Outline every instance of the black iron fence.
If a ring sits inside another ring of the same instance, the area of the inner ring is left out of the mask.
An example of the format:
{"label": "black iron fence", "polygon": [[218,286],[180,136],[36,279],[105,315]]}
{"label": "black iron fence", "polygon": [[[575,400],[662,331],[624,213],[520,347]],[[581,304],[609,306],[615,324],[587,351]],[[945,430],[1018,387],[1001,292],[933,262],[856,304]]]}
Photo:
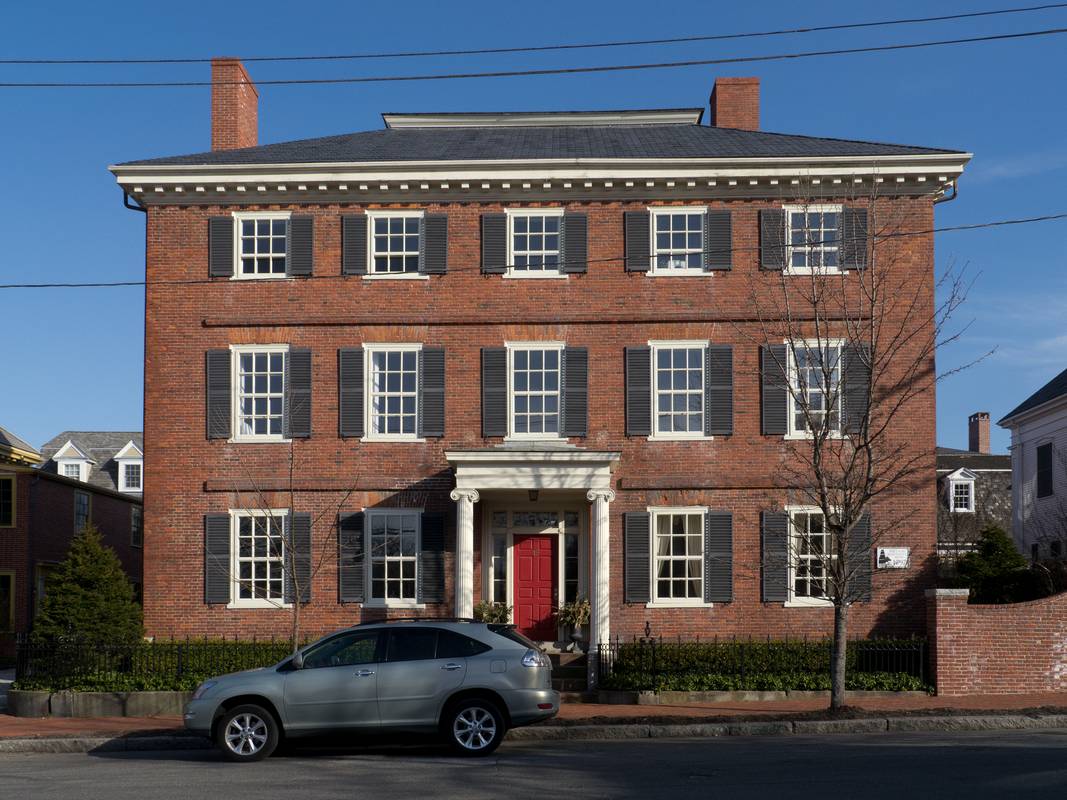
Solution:
{"label": "black iron fence", "polygon": [[[832,642],[828,640],[719,639],[693,640],[636,637],[629,641],[619,640],[598,646],[601,687],[634,690],[751,690],[829,689]],[[848,641],[847,646],[846,673],[848,689],[925,689],[928,685],[926,640],[920,639],[873,639]]]}
{"label": "black iron fence", "polygon": [[23,636],[16,641],[16,683],[20,688],[54,691],[69,689],[90,691],[191,690],[204,679],[222,674],[272,665],[286,657],[292,650],[289,640],[220,640],[148,641],[129,644],[106,644],[77,641],[59,641],[37,642]]}

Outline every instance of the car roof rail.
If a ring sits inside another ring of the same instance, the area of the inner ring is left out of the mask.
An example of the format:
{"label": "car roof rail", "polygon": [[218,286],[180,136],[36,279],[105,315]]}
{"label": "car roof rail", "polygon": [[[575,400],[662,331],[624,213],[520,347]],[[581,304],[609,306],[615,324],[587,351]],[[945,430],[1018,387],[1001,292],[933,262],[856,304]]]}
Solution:
{"label": "car roof rail", "polygon": [[421,616],[408,616],[404,617],[391,617],[386,619],[374,620],[369,620],[358,623],[355,627],[395,623],[428,622],[426,623],[439,622],[447,622],[478,623],[483,621],[474,618],[462,617],[443,617]]}

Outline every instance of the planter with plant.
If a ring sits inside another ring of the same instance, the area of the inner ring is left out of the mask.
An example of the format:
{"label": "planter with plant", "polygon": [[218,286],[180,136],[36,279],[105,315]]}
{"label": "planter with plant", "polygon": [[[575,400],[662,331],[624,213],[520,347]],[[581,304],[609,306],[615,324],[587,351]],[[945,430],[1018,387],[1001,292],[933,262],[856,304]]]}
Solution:
{"label": "planter with plant", "polygon": [[511,617],[512,607],[500,602],[495,602],[483,601],[475,605],[473,613],[476,620],[487,623],[506,624],[510,622]]}
{"label": "planter with plant", "polygon": [[570,638],[574,649],[578,648],[583,636],[581,629],[588,624],[591,613],[590,601],[585,598],[580,598],[574,601],[561,605],[557,610],[558,623],[563,627],[570,630]]}

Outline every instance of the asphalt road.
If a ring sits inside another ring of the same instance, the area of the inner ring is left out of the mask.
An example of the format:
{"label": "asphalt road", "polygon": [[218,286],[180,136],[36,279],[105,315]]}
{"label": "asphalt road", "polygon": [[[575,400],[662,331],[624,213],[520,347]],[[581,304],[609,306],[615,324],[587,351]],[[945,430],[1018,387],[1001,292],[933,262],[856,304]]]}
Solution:
{"label": "asphalt road", "polygon": [[409,798],[526,798],[564,795],[579,798],[743,798],[798,797],[850,799],[928,797],[948,799],[1059,797],[1067,787],[1067,730],[944,734],[917,733],[788,737],[740,737],[699,740],[658,740],[505,744],[492,759],[458,760],[430,747],[352,748],[341,750],[304,749],[254,765],[231,765],[210,751],[0,756],[0,797],[24,800],[68,798],[91,800],[206,798]]}

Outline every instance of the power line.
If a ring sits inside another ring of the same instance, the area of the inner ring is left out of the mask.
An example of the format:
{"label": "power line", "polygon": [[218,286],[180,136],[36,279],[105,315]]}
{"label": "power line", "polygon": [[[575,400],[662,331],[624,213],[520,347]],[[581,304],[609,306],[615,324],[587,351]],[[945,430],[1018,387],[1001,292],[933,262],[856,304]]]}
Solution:
{"label": "power line", "polygon": [[[1063,9],[1067,7],[1067,2],[943,15],[792,28],[768,31],[699,35],[653,39],[632,40],[457,50],[405,51],[329,55],[268,56],[246,56],[239,59],[247,63],[331,61],[503,54],[675,44],[757,38],[937,22]],[[157,64],[199,64],[212,62],[211,57],[181,57],[177,58],[109,58],[95,59],[39,58],[0,58],[0,65],[134,65]]]}
{"label": "power line", "polygon": [[[874,240],[928,235],[937,233],[966,231],[1062,220],[1067,219],[1067,212],[1040,216],[938,227],[909,231],[901,231],[874,235]],[[117,287],[146,286],[146,280],[101,282],[0,284],[0,289],[113,288]],[[204,278],[199,279],[151,281],[152,286],[172,286],[214,284],[220,283],[217,279]],[[709,253],[716,254],[759,251],[760,246],[711,249]],[[310,275],[298,280],[349,280],[354,276],[342,275]],[[582,264],[624,262],[626,257],[610,257],[597,259],[585,259]],[[838,238],[806,242],[805,246],[840,243]],[[450,273],[462,271],[453,268]],[[569,262],[560,262],[559,267]]]}
{"label": "power line", "polygon": [[[255,86],[350,84],[538,76],[599,73],[775,61],[905,50],[997,41],[1014,40],[1062,34],[1067,33],[1067,27],[1025,32],[855,48],[739,57],[635,64],[458,73],[434,73],[418,75],[344,77],[340,78],[254,80]],[[246,85],[248,81],[216,81],[110,82],[0,82],[0,88],[154,88],[203,87],[215,85]]]}

